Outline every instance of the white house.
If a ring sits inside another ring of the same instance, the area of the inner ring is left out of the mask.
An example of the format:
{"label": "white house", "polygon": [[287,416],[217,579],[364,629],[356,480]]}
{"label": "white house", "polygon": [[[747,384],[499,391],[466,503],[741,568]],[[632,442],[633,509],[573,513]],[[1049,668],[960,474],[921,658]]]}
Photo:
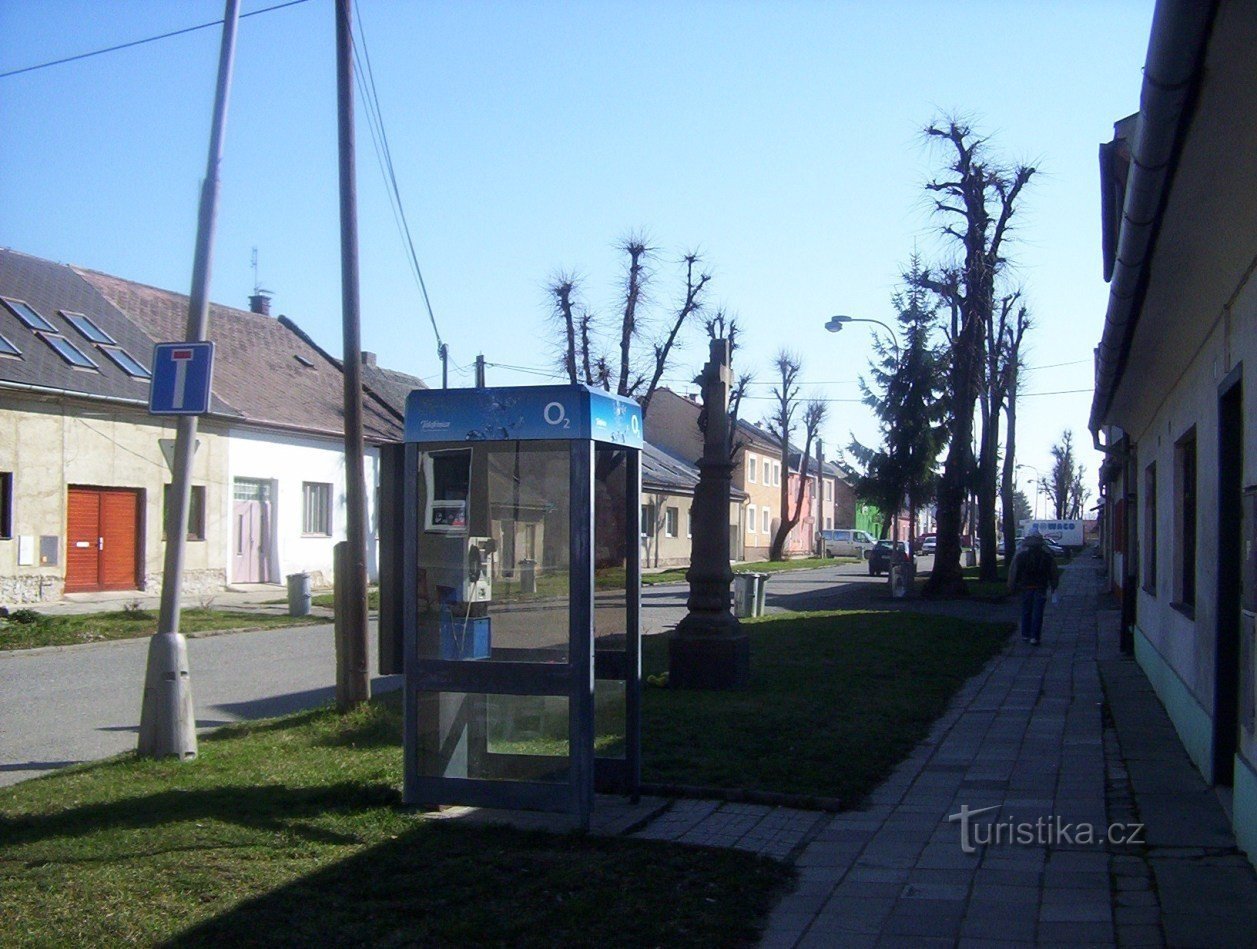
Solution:
{"label": "white house", "polygon": [[[0,252],[0,478],[0,601],[11,603],[57,598],[64,592],[160,589],[163,558],[163,513],[174,424],[146,412],[153,343],[184,338],[188,301],[187,296],[6,250]],[[212,305],[208,333],[216,348],[212,402],[198,429],[184,586],[190,592],[210,592],[230,583],[279,582],[289,573],[310,572],[317,584],[331,581],[334,544],[345,537],[345,480],[343,444],[343,379],[340,366],[289,321],[270,317],[262,297],[253,298],[259,313]],[[399,438],[402,411],[364,386],[364,429],[368,445]],[[376,451],[367,448],[366,484],[376,485]]]}
{"label": "white house", "polygon": [[1115,139],[1101,148],[1106,270],[1112,285],[1102,340],[1096,350],[1096,388],[1089,426],[1106,457],[1102,478],[1107,563],[1123,607],[1123,644],[1145,670],[1195,765],[1228,805],[1239,845],[1257,862],[1257,458],[1253,407],[1257,401],[1257,108],[1257,6],[1247,0],[1163,2],[1154,17],[1139,114],[1117,123]]}

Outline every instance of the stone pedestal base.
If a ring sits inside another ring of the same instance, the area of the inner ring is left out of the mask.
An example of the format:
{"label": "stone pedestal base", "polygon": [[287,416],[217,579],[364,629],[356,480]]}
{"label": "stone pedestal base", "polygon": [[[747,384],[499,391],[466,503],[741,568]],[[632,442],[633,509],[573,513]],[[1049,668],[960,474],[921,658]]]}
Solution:
{"label": "stone pedestal base", "polygon": [[749,639],[741,632],[717,636],[687,636],[679,630],[669,636],[669,688],[712,690],[727,690],[744,689],[749,686]]}

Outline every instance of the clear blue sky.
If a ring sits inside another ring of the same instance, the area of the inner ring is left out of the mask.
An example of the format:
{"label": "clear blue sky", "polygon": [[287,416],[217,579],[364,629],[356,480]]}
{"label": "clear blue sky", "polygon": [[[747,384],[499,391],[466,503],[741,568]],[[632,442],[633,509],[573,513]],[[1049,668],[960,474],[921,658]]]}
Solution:
{"label": "clear blue sky", "polygon": [[[870,358],[868,325],[829,335],[822,326],[833,312],[889,320],[899,272],[916,246],[929,261],[940,247],[921,186],[941,160],[924,145],[919,130],[936,115],[961,111],[990,136],[994,155],[1040,168],[1018,214],[1017,272],[1036,320],[1020,414],[1019,458],[1047,472],[1051,444],[1072,427],[1092,482],[1097,462],[1086,426],[1091,368],[1108,294],[1101,276],[1097,145],[1112,137],[1112,122],[1136,110],[1152,2],[818,2],[403,2],[360,0],[359,11],[405,207],[441,334],[453,355],[452,385],[470,384],[473,359],[537,369],[553,368],[545,284],[560,269],[582,274],[588,304],[610,311],[619,277],[616,241],[633,230],[661,249],[653,291],[663,305],[679,291],[678,255],[696,247],[713,273],[711,301],[740,316],[746,331],[737,367],[768,383],[772,356],[783,344],[804,356],[804,393],[833,400],[824,434],[830,448],[877,437],[854,381]],[[189,289],[199,184],[204,171],[220,30],[216,28],[0,80],[0,245],[186,293]],[[311,1],[241,21],[225,148],[212,297],[243,308],[253,287],[251,249],[258,247],[260,282],[274,294],[273,312],[287,314],[334,354],[341,351],[333,4]],[[378,352],[382,364],[440,383],[436,342],[396,229],[359,101],[360,234],[364,348]],[[219,19],[221,1],[0,2],[0,72]],[[701,328],[696,325],[668,378],[683,389],[706,356]],[[489,384],[532,384],[543,377],[491,367]],[[771,410],[765,397],[743,413],[753,419]],[[278,0],[244,0],[245,14]]]}

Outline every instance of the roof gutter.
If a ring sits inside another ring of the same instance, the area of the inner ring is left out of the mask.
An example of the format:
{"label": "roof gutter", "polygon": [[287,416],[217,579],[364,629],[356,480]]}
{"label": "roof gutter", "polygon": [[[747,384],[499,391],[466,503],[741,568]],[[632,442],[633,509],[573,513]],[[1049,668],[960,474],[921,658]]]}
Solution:
{"label": "roof gutter", "polygon": [[1103,335],[1096,351],[1096,381],[1089,425],[1097,451],[1110,450],[1101,444],[1099,433],[1125,371],[1134,333],[1141,313],[1149,279],[1149,270],[1179,155],[1192,114],[1205,52],[1219,0],[1159,0],[1155,10],[1141,89],[1139,118],[1134,138]]}

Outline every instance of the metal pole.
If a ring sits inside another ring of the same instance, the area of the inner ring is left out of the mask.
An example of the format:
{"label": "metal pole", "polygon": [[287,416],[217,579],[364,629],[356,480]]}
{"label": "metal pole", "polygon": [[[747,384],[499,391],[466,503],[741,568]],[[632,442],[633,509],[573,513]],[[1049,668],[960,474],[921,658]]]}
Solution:
{"label": "metal pole", "polygon": [[439,345],[438,352],[442,366],[442,389],[448,389],[448,346],[443,343]]}
{"label": "metal pole", "polygon": [[485,371],[485,359],[482,353],[476,357],[475,368],[475,388],[486,388]]}
{"label": "metal pole", "polygon": [[[180,631],[180,605],[193,461],[198,423],[197,416],[180,416],[177,422],[169,505],[167,511],[165,556],[157,633],[150,639],[137,750],[140,756],[194,758],[197,753],[195,719],[185,639]],[[239,0],[226,0],[207,166],[200,201],[194,264],[186,336],[190,342],[206,339],[208,320],[208,291],[216,217],[222,145],[233,65]]]}
{"label": "metal pole", "polygon": [[334,581],[345,588],[344,649],[337,656],[338,672],[344,670],[344,688],[337,687],[337,706],[344,711],[369,699],[365,508],[366,502],[364,463],[358,259],[354,135],[351,0],[336,0],[336,20],[343,333],[346,491],[346,539],[349,545],[346,576],[337,576]]}

